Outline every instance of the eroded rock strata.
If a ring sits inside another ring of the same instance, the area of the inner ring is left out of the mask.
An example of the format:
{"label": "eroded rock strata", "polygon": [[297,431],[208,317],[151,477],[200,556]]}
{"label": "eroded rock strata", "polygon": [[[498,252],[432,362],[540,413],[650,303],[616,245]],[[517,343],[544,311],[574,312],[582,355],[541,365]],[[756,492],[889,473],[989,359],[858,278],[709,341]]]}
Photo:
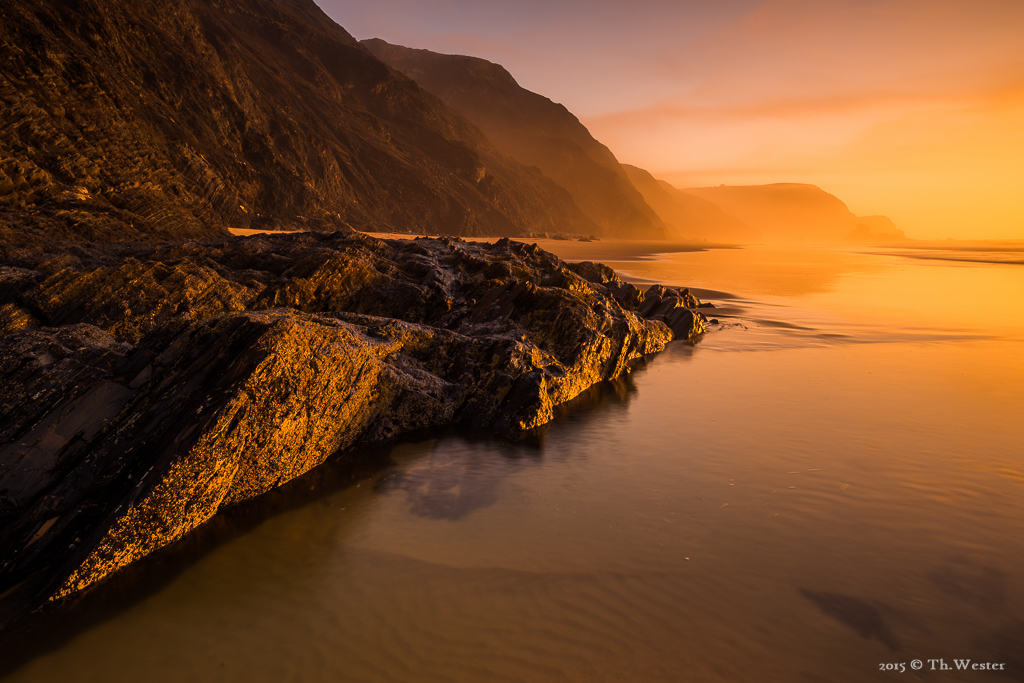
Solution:
{"label": "eroded rock strata", "polygon": [[706,322],[690,292],[654,287],[646,294],[599,263],[568,264],[537,247],[504,240],[488,245],[450,239],[382,240],[348,231],[265,236],[186,244],[0,248],[0,480],[0,605],[28,604],[73,593],[187,534],[226,506],[267,492],[354,446],[388,440],[411,430],[448,425],[502,431],[530,429],[551,419],[553,407],[600,381],[620,376],[635,360],[662,349],[673,337],[695,337]]}
{"label": "eroded rock strata", "polygon": [[407,78],[379,61],[309,0],[6,0],[0,4],[0,242],[61,239],[90,241],[196,239],[226,236],[228,228],[330,230],[342,226],[421,230],[458,235],[522,235],[537,231],[592,235],[599,230],[564,189],[536,169],[523,166],[496,149],[476,127]]}

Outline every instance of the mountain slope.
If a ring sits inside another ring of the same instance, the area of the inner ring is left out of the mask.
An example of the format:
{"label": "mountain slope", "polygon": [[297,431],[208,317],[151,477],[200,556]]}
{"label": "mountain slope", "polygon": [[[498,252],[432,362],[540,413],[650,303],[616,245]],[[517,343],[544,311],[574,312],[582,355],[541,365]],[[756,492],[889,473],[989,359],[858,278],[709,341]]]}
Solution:
{"label": "mountain slope", "polygon": [[743,242],[758,241],[759,234],[743,222],[726,213],[714,203],[686,193],[663,181],[654,178],[648,171],[631,165],[623,164],[630,180],[669,228],[674,238],[699,238],[723,242]]}
{"label": "mountain slope", "polygon": [[523,167],[494,148],[478,130],[410,80],[378,61],[310,0],[132,0],[6,0],[0,8],[0,240],[184,238],[222,234],[227,227],[327,227],[338,224],[461,234],[518,234],[539,229],[593,232],[597,227],[579,211],[567,193],[537,171]]}
{"label": "mountain slope", "polygon": [[503,67],[479,58],[445,54],[393,45],[379,39],[361,41],[375,55],[414,80],[478,126],[494,144],[521,163],[538,168],[570,192],[582,210],[602,227],[604,236],[627,238],[665,238],[665,225],[629,181],[625,172],[609,149],[593,138],[587,129],[563,106],[521,87]]}
{"label": "mountain slope", "polygon": [[[779,183],[759,186],[724,186],[685,189],[686,193],[715,203],[727,213],[743,221],[760,232],[768,242],[831,242],[848,240],[858,230],[867,230],[876,237],[902,238],[902,234],[887,218],[878,216],[859,218],[852,213],[843,201],[814,185],[791,183]],[[893,232],[884,235],[876,231]]]}

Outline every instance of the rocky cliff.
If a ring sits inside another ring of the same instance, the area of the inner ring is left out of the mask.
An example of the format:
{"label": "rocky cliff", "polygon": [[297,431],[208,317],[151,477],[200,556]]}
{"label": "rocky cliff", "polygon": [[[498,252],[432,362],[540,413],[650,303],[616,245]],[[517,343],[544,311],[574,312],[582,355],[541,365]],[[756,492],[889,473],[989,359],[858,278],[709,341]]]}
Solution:
{"label": "rocky cliff", "polygon": [[741,220],[755,230],[762,241],[789,243],[830,243],[862,238],[884,241],[903,239],[903,235],[888,218],[881,216],[857,217],[849,209],[845,203],[835,196],[814,185],[795,183],[777,183],[767,185],[688,188],[685,193],[714,203],[727,213]]}
{"label": "rocky cliff", "polygon": [[654,287],[643,293],[598,263],[567,264],[534,246],[503,240],[491,245],[443,239],[381,241],[350,230],[147,246],[138,244],[0,247],[0,529],[0,625],[20,615],[26,606],[74,593],[183,536],[228,505],[261,495],[356,445],[386,441],[411,430],[448,425],[500,431],[528,430],[552,418],[552,408],[597,382],[617,376],[676,337],[693,338],[704,331],[705,319],[690,292]]}
{"label": "rocky cliff", "polygon": [[328,229],[343,226],[435,233],[513,235],[541,231],[592,233],[598,231],[565,191],[535,169],[526,168],[493,147],[478,129],[409,79],[380,62],[309,0],[5,0],[0,6],[0,242],[27,243],[40,239],[100,240],[213,237],[233,227]]}
{"label": "rocky cliff", "polygon": [[603,229],[603,236],[622,239],[664,239],[667,227],[629,180],[626,172],[609,149],[595,139],[577,118],[563,106],[520,86],[503,66],[475,57],[442,54],[390,44],[380,39],[362,41],[377,57],[408,76],[478,126],[500,149],[525,165],[536,167],[569,191],[583,211]]}
{"label": "rocky cliff", "polygon": [[733,243],[756,242],[759,238],[758,232],[736,218],[728,214],[712,202],[684,192],[661,180],[657,179],[644,169],[624,164],[624,168],[633,184],[668,226],[671,236],[676,239],[698,238],[719,242]]}

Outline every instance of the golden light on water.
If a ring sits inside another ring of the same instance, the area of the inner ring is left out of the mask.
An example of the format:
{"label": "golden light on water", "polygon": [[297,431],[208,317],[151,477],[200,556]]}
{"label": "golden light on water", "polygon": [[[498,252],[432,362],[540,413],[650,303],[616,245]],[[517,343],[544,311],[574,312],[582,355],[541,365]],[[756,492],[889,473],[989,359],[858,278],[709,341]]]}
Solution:
{"label": "golden light on water", "polygon": [[[879,662],[917,651],[1013,664],[1019,660],[1024,589],[1020,405],[1024,405],[1024,305],[1024,265],[955,261],[964,251],[901,249],[899,254],[851,250],[758,248],[669,253],[650,258],[651,244],[619,244],[618,269],[627,276],[709,289],[720,324],[696,346],[676,341],[613,388],[598,389],[592,404],[567,408],[535,442],[442,436],[396,446],[385,469],[266,520],[192,562],[158,590],[17,671],[11,681],[68,680],[209,680],[276,681],[286,678],[364,680],[676,680],[681,670],[702,681],[870,680]],[[578,259],[615,257],[613,244],[548,240],[541,245]]]}
{"label": "golden light on water", "polygon": [[725,290],[747,296],[801,299],[801,303],[838,315],[856,315],[896,331],[908,327],[958,327],[970,332],[997,330],[1024,335],[1024,266],[931,259],[932,252],[909,249],[842,250],[834,248],[804,249],[755,247],[670,254],[661,261],[626,261],[614,263],[617,270],[650,281],[684,280],[675,284],[697,287],[712,281]]}

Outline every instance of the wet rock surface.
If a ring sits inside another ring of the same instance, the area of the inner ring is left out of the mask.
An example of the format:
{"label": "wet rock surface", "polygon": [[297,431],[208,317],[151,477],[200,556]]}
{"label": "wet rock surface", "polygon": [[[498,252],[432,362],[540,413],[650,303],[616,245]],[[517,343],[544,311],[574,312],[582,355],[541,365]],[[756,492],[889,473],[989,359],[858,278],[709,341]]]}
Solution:
{"label": "wet rock surface", "polygon": [[693,338],[704,331],[705,319],[690,293],[656,286],[645,292],[620,280],[609,267],[593,263],[568,264],[537,247],[503,239],[491,246],[452,239],[380,240],[350,231],[236,238],[200,243],[0,247],[0,483],[0,628],[28,609],[80,590],[185,535],[227,506],[254,498],[357,446],[386,441],[413,430],[446,426],[502,432],[530,429],[551,419],[555,407],[601,381],[619,377],[637,360],[661,350],[673,338]]}

